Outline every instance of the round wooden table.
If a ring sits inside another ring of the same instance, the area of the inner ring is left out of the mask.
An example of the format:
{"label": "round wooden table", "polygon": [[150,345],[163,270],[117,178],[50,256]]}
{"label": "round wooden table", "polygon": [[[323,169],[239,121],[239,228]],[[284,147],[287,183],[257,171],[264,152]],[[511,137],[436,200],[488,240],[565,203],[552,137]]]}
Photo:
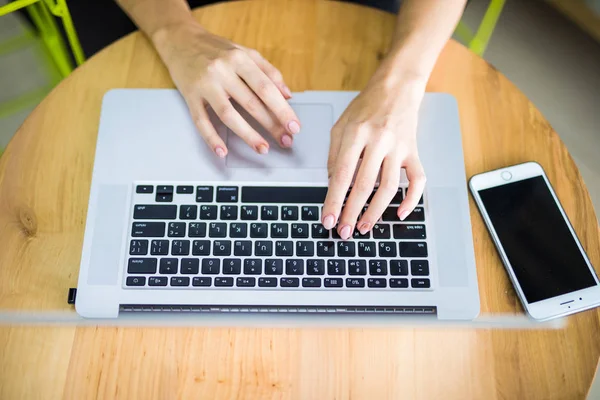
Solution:
{"label": "round wooden table", "polygon": [[[128,399],[203,398],[381,399],[420,398],[467,399],[564,399],[585,398],[600,356],[600,323],[597,309],[567,318],[567,327],[558,330],[412,329],[314,329],[136,328],[54,326],[4,326],[0,328],[0,398],[121,398]],[[102,96],[109,88],[160,88],[173,86],[166,69],[145,37],[136,32],[103,50],[61,83],[29,116],[0,159],[0,309],[5,310],[65,310],[66,289],[76,287]],[[195,10],[195,16],[207,29],[258,50],[280,68],[292,90],[361,90],[387,51],[396,18],[383,12],[338,2],[274,0],[226,3]],[[451,93],[458,99],[468,177],[484,171],[535,159],[543,166],[594,265],[600,267],[599,229],[588,193],[571,156],[549,124],[523,94],[499,72],[452,40],[443,51],[427,90]],[[471,208],[482,313],[523,313],[519,303],[473,202]]]}

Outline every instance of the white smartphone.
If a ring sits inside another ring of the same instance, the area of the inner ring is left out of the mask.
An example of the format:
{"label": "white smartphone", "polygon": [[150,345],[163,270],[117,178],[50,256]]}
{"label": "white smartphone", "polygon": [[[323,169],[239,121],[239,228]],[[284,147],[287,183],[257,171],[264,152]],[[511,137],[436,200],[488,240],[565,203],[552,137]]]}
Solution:
{"label": "white smartphone", "polygon": [[516,291],[527,313],[536,320],[546,320],[586,310],[600,305],[600,285],[598,277],[586,254],[542,168],[538,163],[530,162],[476,175],[469,180],[470,189]]}

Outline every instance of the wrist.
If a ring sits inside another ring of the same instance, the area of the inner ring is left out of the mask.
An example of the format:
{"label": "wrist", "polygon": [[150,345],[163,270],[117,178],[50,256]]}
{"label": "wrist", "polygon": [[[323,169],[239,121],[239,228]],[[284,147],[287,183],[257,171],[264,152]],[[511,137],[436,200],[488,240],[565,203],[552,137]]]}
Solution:
{"label": "wrist", "polygon": [[171,50],[180,47],[177,45],[183,41],[188,41],[193,37],[204,34],[207,32],[201,25],[191,17],[165,24],[158,28],[153,32],[149,33],[149,37],[154,46],[165,63],[170,57]]}

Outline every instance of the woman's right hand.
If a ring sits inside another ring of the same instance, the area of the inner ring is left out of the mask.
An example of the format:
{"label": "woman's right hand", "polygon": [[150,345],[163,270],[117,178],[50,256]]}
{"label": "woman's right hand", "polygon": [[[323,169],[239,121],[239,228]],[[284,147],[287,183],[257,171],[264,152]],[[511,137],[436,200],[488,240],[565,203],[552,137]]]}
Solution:
{"label": "woman's right hand", "polygon": [[267,130],[271,133],[282,147],[291,147],[293,138],[300,130],[299,120],[287,101],[291,96],[290,90],[286,85],[280,72],[256,51],[233,43],[226,39],[209,33],[196,23],[191,24],[170,27],[157,32],[152,39],[161,57],[165,63],[175,84],[187,103],[192,117],[201,135],[215,154],[223,159],[227,154],[227,147],[210,121],[206,107],[210,106],[223,123],[239,136],[259,154],[267,154],[270,145],[233,107],[231,100],[234,100],[241,106]]}

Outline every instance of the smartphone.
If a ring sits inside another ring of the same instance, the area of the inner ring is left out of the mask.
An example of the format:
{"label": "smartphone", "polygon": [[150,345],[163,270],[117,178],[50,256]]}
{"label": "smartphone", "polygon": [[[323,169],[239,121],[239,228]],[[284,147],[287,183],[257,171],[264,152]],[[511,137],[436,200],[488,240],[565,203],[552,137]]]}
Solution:
{"label": "smartphone", "polygon": [[530,162],[476,175],[469,180],[469,187],[516,291],[527,313],[536,320],[546,320],[583,311],[600,305],[600,283],[594,269],[567,217],[543,169],[538,163]]}

